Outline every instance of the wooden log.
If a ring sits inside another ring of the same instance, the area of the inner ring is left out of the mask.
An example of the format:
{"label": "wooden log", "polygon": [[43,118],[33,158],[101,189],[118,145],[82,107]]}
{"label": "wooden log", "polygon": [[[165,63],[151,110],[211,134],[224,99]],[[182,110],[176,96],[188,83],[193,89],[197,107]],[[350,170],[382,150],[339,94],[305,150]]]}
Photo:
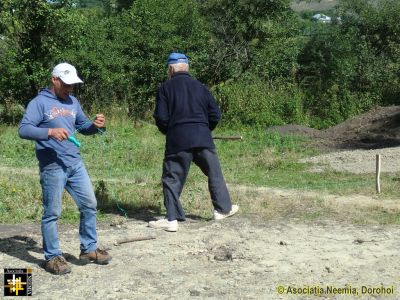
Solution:
{"label": "wooden log", "polygon": [[380,154],[377,154],[376,157],[376,189],[377,193],[380,193],[381,189],[380,184],[380,180],[381,164],[381,158]]}

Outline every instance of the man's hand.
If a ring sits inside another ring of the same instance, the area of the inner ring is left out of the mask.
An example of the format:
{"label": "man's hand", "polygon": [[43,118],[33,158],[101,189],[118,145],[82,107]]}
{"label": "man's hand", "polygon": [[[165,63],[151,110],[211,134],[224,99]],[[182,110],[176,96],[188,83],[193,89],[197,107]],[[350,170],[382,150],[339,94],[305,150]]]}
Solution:
{"label": "man's hand", "polygon": [[64,140],[68,138],[68,133],[66,129],[62,128],[49,128],[48,132],[48,136],[49,138],[53,138],[59,141],[60,141]]}
{"label": "man's hand", "polygon": [[94,119],[93,123],[96,128],[103,128],[105,125],[105,116],[102,114],[96,114],[95,121]]}

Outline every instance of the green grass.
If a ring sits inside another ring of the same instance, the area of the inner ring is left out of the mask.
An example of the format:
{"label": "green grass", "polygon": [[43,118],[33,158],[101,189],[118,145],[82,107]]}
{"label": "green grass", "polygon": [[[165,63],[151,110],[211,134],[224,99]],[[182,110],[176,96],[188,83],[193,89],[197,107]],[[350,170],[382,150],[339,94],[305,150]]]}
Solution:
{"label": "green grass", "polygon": [[[76,136],[82,142],[81,153],[93,182],[99,205],[99,219],[104,220],[115,214],[127,215],[128,217],[143,218],[164,213],[161,183],[161,168],[164,152],[164,138],[153,125],[146,123],[134,123],[130,121],[114,120],[108,123],[107,134],[86,137],[81,135]],[[244,128],[238,129],[218,128],[214,135],[243,135],[243,141],[215,141],[226,181],[232,187],[239,185],[270,187],[346,195],[351,194],[374,195],[375,189],[373,175],[358,175],[329,171],[321,173],[308,172],[308,166],[298,162],[300,158],[315,155],[318,151],[307,146],[307,141],[293,137],[283,137],[258,129]],[[39,221],[41,216],[41,191],[33,142],[20,139],[17,135],[17,127],[0,126],[0,223],[15,223]],[[279,204],[270,204],[275,200],[258,193],[249,194],[232,191],[232,199],[243,207],[243,212],[260,214],[269,218],[291,216],[294,210],[302,219],[310,221],[326,217],[335,218],[335,213],[324,207],[323,202],[312,199],[304,199],[300,202],[288,202],[286,208]],[[193,165],[181,197],[182,203],[188,214],[210,219],[211,206],[205,176]],[[377,197],[380,202],[396,196],[400,186],[399,173],[382,176],[383,193]],[[379,223],[399,223],[399,212],[379,209],[365,214],[369,219]],[[72,199],[65,193],[63,200],[62,222],[78,222],[79,214]],[[302,208],[306,203],[312,209],[306,210]],[[363,222],[345,215],[353,222]]]}

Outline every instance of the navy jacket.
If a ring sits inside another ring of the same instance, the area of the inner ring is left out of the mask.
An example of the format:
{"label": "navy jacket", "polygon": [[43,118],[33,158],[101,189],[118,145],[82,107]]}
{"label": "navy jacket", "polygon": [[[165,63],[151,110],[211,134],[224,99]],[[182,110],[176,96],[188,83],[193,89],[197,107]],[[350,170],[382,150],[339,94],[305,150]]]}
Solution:
{"label": "navy jacket", "polygon": [[178,72],[160,86],[157,93],[156,106],[153,116],[160,131],[166,135],[166,140],[165,155],[172,154],[193,148],[215,148],[211,134],[211,132],[216,126],[220,120],[221,114],[213,96],[203,84],[193,78],[186,72]]}

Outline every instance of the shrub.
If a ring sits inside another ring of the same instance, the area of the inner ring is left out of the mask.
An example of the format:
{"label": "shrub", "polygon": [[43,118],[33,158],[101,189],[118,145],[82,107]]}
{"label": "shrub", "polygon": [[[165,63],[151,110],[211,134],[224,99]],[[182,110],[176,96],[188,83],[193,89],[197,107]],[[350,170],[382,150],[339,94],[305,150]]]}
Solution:
{"label": "shrub", "polygon": [[263,127],[267,126],[294,123],[307,123],[307,118],[304,114],[303,108],[304,94],[293,84],[276,81],[272,84],[253,77],[232,82],[224,83],[218,85],[213,88],[214,93],[223,113],[224,122],[229,124],[259,126]]}
{"label": "shrub", "polygon": [[5,123],[15,124],[19,122],[21,119],[25,111],[23,106],[13,101],[9,100],[5,100],[3,105],[0,104],[0,122]]}

